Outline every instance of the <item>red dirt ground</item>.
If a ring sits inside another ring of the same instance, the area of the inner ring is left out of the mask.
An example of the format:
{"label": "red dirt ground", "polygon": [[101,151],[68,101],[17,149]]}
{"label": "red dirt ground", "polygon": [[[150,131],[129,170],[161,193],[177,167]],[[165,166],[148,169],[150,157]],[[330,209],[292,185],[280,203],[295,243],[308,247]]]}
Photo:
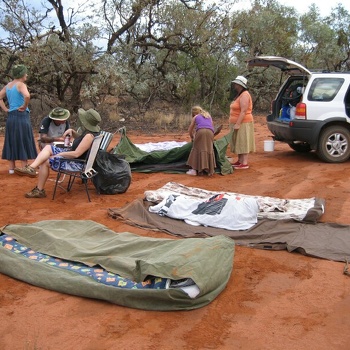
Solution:
{"label": "red dirt ground", "polygon": [[[106,302],[62,294],[33,286],[0,274],[0,349],[82,349],[86,350],[107,349],[229,349],[293,349],[344,350],[350,348],[350,277],[343,274],[344,263],[335,262],[308,257],[285,251],[266,251],[236,246],[233,272],[225,290],[208,306],[193,311],[159,312],[138,310],[111,304]],[[0,226],[15,223],[30,223],[47,219],[90,219],[105,225],[116,232],[126,231],[145,236],[170,238],[165,234],[143,230],[122,223],[107,216],[107,209],[121,207],[137,198],[142,198],[145,190],[159,188],[171,180],[189,186],[219,191],[224,190],[246,194],[284,198],[304,198],[317,196],[326,199],[326,211],[320,221],[349,224],[350,202],[350,183],[346,174],[350,172],[350,161],[343,164],[328,164],[320,162],[314,153],[298,154],[285,145],[276,143],[274,152],[263,152],[263,141],[270,137],[263,117],[256,117],[256,134],[257,152],[250,156],[250,168],[227,176],[215,175],[211,178],[190,176],[183,174],[133,174],[132,184],[126,193],[112,196],[98,195],[91,190],[92,202],[88,202],[83,187],[77,183],[70,194],[58,193],[56,199],[52,201],[53,182],[47,184],[48,199],[26,199],[23,194],[35,186],[35,179],[8,174],[7,162],[0,160],[0,190],[3,195],[0,216]],[[133,143],[151,142],[170,140],[189,141],[189,136],[181,134],[144,135],[127,132]],[[112,145],[116,144],[119,139],[116,135]],[[220,136],[229,128],[226,124]],[[4,139],[1,135],[0,141],[1,147]]]}

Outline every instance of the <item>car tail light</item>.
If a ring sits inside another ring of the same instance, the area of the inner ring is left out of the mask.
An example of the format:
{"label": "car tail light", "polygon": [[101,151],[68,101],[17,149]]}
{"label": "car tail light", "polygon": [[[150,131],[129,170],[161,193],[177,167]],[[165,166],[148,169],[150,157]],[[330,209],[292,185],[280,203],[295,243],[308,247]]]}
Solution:
{"label": "car tail light", "polygon": [[296,105],[295,118],[300,119],[306,119],[306,104],[301,102]]}

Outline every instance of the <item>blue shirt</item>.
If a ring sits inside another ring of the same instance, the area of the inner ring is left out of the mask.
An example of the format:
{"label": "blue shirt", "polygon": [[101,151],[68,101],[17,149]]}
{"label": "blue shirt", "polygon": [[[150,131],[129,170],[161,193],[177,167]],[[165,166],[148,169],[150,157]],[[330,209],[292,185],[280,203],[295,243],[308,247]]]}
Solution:
{"label": "blue shirt", "polygon": [[[13,88],[6,87],[6,93],[8,101],[9,107],[9,112],[17,110],[24,104],[24,98],[23,94],[18,91],[16,85],[16,84],[11,87]],[[28,107],[27,110],[28,111],[29,111]]]}

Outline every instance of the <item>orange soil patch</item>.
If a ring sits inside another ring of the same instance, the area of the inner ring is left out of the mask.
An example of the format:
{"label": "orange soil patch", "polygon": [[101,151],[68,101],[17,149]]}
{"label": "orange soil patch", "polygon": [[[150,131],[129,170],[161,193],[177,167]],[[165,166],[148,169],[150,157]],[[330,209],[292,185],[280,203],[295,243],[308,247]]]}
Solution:
{"label": "orange soil patch", "polygon": [[[157,312],[132,309],[100,301],[63,294],[36,287],[0,274],[0,317],[2,324],[0,335],[0,349],[150,349],[156,347],[160,349],[325,349],[350,349],[350,278],[343,274],[344,264],[305,256],[285,251],[266,251],[236,246],[233,274],[226,288],[212,303],[201,309],[184,312]],[[326,199],[326,211],[321,220],[325,222],[349,223],[350,202],[350,183],[346,174],[350,173],[350,163],[328,164],[320,162],[314,153],[298,154],[285,145],[276,142],[274,152],[264,152],[262,142],[270,137],[263,117],[256,117],[256,134],[257,152],[249,157],[250,168],[227,176],[195,177],[182,174],[147,174],[133,173],[132,184],[126,193],[112,196],[98,194],[91,190],[92,203],[88,202],[82,185],[75,184],[70,194],[59,192],[52,201],[53,182],[47,182],[48,199],[25,199],[24,194],[36,185],[35,179],[8,174],[7,161],[0,160],[0,190],[3,195],[0,216],[0,226],[13,223],[29,223],[49,219],[90,219],[105,225],[116,232],[126,231],[145,236],[170,238],[165,234],[139,229],[110,218],[107,214],[107,208],[121,207],[137,198],[142,198],[145,190],[158,188],[171,181],[215,191],[231,191],[246,194],[284,198],[304,198],[317,196]],[[168,140],[189,141],[188,134],[145,135],[127,132],[133,143],[155,142]],[[228,129],[228,125],[224,125],[222,136]],[[1,135],[0,144],[2,148],[3,139]],[[115,135],[114,144],[119,140]]]}

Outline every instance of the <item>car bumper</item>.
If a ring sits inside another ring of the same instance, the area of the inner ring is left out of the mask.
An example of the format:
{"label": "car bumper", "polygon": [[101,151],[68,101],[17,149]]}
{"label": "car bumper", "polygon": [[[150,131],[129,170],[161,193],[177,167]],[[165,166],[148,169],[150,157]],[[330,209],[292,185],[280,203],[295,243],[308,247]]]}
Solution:
{"label": "car bumper", "polygon": [[275,140],[289,143],[290,142],[301,141],[310,144],[311,148],[315,149],[317,144],[317,135],[319,134],[320,122],[318,121],[312,121],[294,119],[290,121],[280,121],[276,120],[267,122],[268,129],[273,135]]}

